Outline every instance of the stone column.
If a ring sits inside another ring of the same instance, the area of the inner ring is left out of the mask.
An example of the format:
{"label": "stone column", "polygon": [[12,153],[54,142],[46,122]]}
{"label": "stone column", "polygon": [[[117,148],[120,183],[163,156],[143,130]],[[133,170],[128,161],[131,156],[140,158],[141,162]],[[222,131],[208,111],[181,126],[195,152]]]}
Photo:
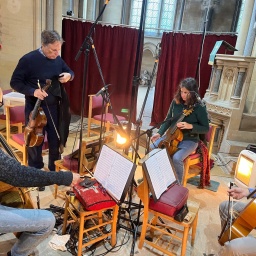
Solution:
{"label": "stone column", "polygon": [[46,0],[46,29],[49,30],[53,30],[54,28],[54,2],[51,0]]}
{"label": "stone column", "polygon": [[256,1],[254,1],[253,11],[252,14],[250,22],[250,24],[246,40],[246,42],[243,55],[246,56],[251,56],[254,43],[256,33],[255,32],[255,28],[254,28],[256,20],[255,18],[256,16]]}
{"label": "stone column", "polygon": [[223,66],[218,66],[216,70],[216,75],[215,80],[213,86],[212,92],[215,93],[217,93],[219,89],[221,77],[223,68]]}
{"label": "stone column", "polygon": [[235,48],[239,50],[237,51],[236,52],[235,50],[234,55],[243,55],[245,45],[248,32],[253,9],[254,4],[254,0],[246,0],[245,2],[243,14],[241,25],[237,40]]}
{"label": "stone column", "polygon": [[242,97],[241,96],[241,94],[243,86],[244,77],[245,73],[245,69],[243,68],[244,69],[240,69],[238,73],[237,81],[235,87],[233,97],[238,98]]}
{"label": "stone column", "polygon": [[53,21],[53,29],[56,30],[61,36],[62,30],[62,9],[63,1],[55,0],[54,0]]}

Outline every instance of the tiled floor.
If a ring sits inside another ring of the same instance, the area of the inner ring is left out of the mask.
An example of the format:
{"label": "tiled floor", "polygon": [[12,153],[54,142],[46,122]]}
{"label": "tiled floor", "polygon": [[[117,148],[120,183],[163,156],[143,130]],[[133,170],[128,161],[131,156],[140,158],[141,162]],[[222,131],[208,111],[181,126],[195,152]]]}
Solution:
{"label": "tiled floor", "polygon": [[[200,255],[207,255],[213,253],[217,253],[220,247],[217,240],[220,232],[220,226],[218,212],[218,205],[223,200],[228,200],[226,193],[227,185],[230,180],[232,180],[229,175],[218,166],[218,161],[216,158],[215,165],[211,172],[211,180],[221,183],[220,184],[216,193],[206,189],[200,189],[190,184],[187,185],[189,192],[189,198],[200,203],[199,219],[197,228],[195,244],[191,248],[189,241],[187,247],[187,255],[199,256]],[[139,250],[137,246],[138,244],[138,239],[133,239],[134,232],[130,232],[123,228],[119,228],[117,235],[117,245],[109,255],[143,255],[147,256],[154,255],[162,255],[146,246]],[[44,192],[40,192],[40,196],[41,208],[47,208],[51,204],[63,207],[65,202],[59,198],[54,200],[53,196],[54,186],[48,186]],[[38,246],[35,255],[45,256],[58,255],[65,256],[72,255],[68,251],[64,252],[52,250],[48,243],[52,238],[52,235],[48,239]],[[76,133],[79,128],[79,121],[74,116],[70,131],[70,136],[67,147],[65,150],[64,154],[69,154],[72,150],[73,146],[77,144],[76,138],[80,136]],[[154,89],[150,89],[148,100],[146,104],[146,109],[143,115],[143,128],[147,130],[150,119]],[[12,234],[7,234],[0,236],[0,254],[8,251],[16,239]],[[94,254],[90,251],[83,255],[105,255],[107,249],[102,244],[97,247]],[[138,113],[140,113],[140,109],[142,105],[147,88],[143,86],[140,90],[138,104]],[[139,167],[135,173],[135,180],[141,177],[141,170]],[[126,222],[121,220],[120,223],[129,228],[130,226],[130,222]],[[137,214],[137,210],[131,213],[133,220],[136,220]],[[132,198],[133,202],[138,202],[138,200],[135,191]],[[30,193],[34,201],[37,195],[35,191]],[[175,249],[176,255],[180,255],[180,248]],[[110,250],[110,246],[106,242],[106,247]],[[60,186],[60,189],[65,187]],[[140,230],[140,226],[137,228]]]}

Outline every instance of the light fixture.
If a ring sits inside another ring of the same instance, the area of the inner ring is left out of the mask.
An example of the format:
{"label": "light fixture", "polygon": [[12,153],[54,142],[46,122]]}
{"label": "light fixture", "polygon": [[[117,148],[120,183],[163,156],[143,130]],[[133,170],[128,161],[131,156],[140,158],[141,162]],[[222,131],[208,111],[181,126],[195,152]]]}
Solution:
{"label": "light fixture", "polygon": [[128,124],[128,122],[127,121],[123,121],[119,123],[123,126],[121,127],[120,128],[117,124],[114,128],[115,130],[115,141],[116,147],[120,148],[124,148],[126,147],[128,142],[129,142],[129,139],[127,134],[126,131]]}
{"label": "light fixture", "polygon": [[248,150],[242,150],[240,153],[236,166],[235,174],[234,181],[235,179],[235,184],[240,187],[251,188],[255,188],[256,186],[256,153],[253,152]]}

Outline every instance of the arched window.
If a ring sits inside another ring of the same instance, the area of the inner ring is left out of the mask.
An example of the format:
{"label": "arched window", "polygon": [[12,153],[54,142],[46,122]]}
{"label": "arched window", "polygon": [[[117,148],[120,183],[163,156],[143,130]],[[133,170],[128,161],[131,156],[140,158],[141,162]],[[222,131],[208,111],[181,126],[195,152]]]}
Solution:
{"label": "arched window", "polygon": [[[147,5],[146,17],[145,24],[145,34],[150,35],[161,35],[164,31],[173,29],[177,0],[148,0]],[[137,27],[140,25],[141,13],[142,4],[143,0],[133,0],[132,3],[131,8],[130,25]]]}

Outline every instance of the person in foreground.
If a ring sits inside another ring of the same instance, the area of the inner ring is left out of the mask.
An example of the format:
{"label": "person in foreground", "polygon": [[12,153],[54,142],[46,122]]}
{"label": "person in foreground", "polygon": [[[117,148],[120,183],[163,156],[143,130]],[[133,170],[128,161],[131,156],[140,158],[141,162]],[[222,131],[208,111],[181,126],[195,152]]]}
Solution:
{"label": "person in foreground", "polygon": [[[74,79],[74,73],[59,55],[62,47],[63,41],[61,37],[56,31],[44,30],[41,34],[41,47],[25,55],[19,60],[18,64],[13,73],[10,83],[12,88],[18,92],[25,95],[25,110],[26,126],[29,122],[29,117],[32,110],[33,110],[38,99],[42,100],[41,105],[48,121],[43,132],[47,132],[49,151],[48,167],[50,171],[55,171],[55,167],[54,162],[59,159],[67,140],[71,115],[70,116],[68,97],[62,84],[63,84]],[[41,145],[32,147],[28,147],[28,165],[40,169],[44,167],[42,152],[43,141]],[[45,84],[47,79],[51,79],[51,87],[46,91],[42,90]]]}
{"label": "person in foreground", "polygon": [[[256,238],[252,236],[246,236],[248,237],[243,237],[234,239],[229,242],[227,241],[221,249],[219,253],[217,255],[221,256],[225,256],[242,255],[247,256],[256,255]],[[238,200],[248,196],[253,190],[253,189],[242,188],[238,187],[233,187],[227,191],[229,195],[230,196],[235,199]],[[229,201],[224,201],[220,204],[219,209],[219,213],[221,221],[221,226],[223,231],[223,226],[225,229],[225,225],[229,215]],[[238,217],[239,214],[244,210],[247,205],[247,203],[246,202],[236,201],[233,206],[233,220]],[[256,210],[255,213],[256,215]]]}
{"label": "person in foreground", "polygon": [[[199,134],[206,134],[209,130],[209,126],[208,115],[205,107],[199,103],[197,98],[199,97],[198,86],[196,80],[190,77],[181,81],[173,101],[171,103],[165,120],[171,120],[169,119],[174,118],[173,120],[164,122],[161,126],[157,133],[153,135],[151,139],[153,143],[150,145],[151,149],[158,147],[160,143],[166,139],[167,135],[166,131],[170,128],[172,129],[175,126],[182,132],[183,136],[183,140],[179,142],[177,147],[178,149],[172,156],[173,163],[178,179],[179,183],[182,184],[184,171],[184,164],[183,162],[186,157],[196,150],[198,146],[199,138]],[[192,112],[184,117],[183,121],[177,122],[177,120],[186,109],[187,113]],[[189,112],[188,110],[194,110]]]}
{"label": "person in foreground", "polygon": [[[0,233],[7,233],[22,232],[17,241],[13,246],[11,250],[7,255],[10,256],[26,256],[33,252],[33,251],[53,230],[55,223],[55,217],[50,211],[37,209],[19,209],[5,206],[0,204]],[[4,182],[13,186],[22,187],[30,187],[45,186],[54,184],[72,186],[80,181],[80,174],[69,172],[47,172],[31,167],[23,166],[17,161],[6,154],[0,149],[0,181]]]}

